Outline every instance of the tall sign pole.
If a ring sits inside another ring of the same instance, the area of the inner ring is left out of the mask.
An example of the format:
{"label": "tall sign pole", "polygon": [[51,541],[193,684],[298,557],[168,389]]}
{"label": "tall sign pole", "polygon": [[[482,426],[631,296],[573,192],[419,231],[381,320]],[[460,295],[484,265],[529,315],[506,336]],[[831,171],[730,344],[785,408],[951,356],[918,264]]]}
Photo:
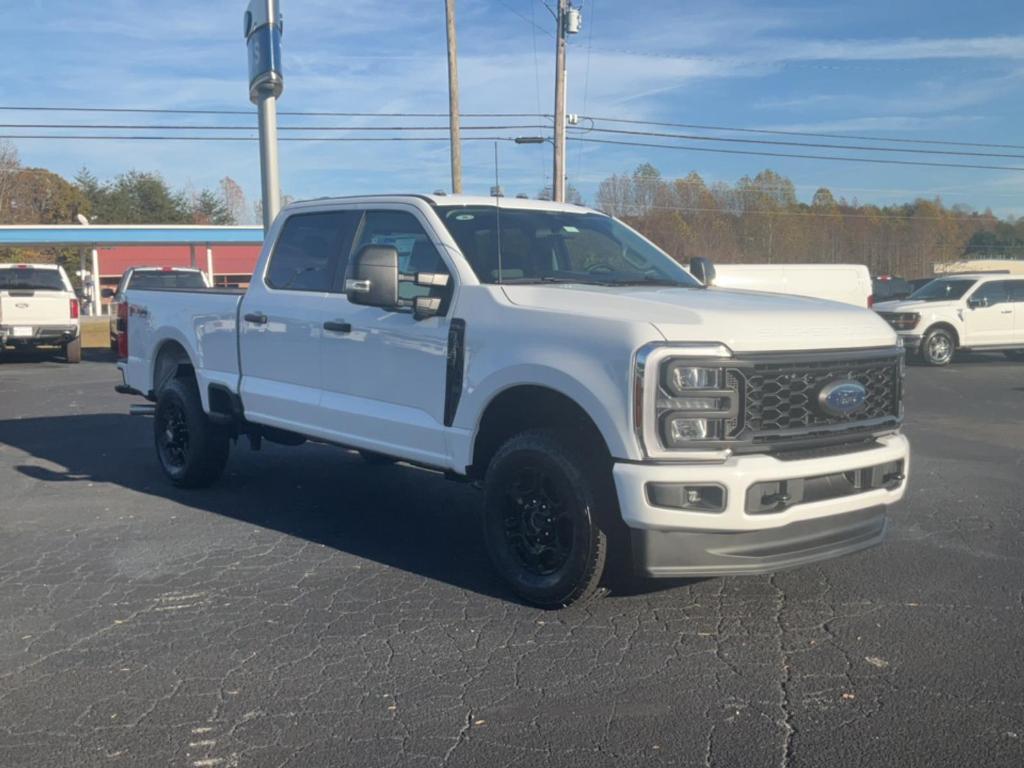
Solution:
{"label": "tall sign pole", "polygon": [[455,20],[455,0],[445,0],[447,39],[447,46],[449,89],[449,110],[450,128],[452,192],[458,194],[462,192],[461,145],[460,136],[459,96],[457,61],[457,46]]}
{"label": "tall sign pole", "polygon": [[265,232],[270,228],[280,208],[280,180],[279,176],[276,101],[283,91],[283,82],[280,41],[283,33],[283,22],[278,0],[251,0],[243,19],[248,52],[250,100],[257,105],[260,154],[263,224]]}

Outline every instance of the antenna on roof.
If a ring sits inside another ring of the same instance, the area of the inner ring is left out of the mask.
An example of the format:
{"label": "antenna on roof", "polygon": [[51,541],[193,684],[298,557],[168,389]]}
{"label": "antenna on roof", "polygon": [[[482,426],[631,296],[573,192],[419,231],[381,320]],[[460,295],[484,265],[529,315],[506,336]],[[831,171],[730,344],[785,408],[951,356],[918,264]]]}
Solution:
{"label": "antenna on roof", "polygon": [[495,185],[492,191],[495,198],[496,214],[497,257],[497,268],[498,272],[497,281],[501,285],[503,277],[502,260],[501,228],[500,223],[500,202],[501,192],[499,176],[498,142],[494,141],[494,150]]}

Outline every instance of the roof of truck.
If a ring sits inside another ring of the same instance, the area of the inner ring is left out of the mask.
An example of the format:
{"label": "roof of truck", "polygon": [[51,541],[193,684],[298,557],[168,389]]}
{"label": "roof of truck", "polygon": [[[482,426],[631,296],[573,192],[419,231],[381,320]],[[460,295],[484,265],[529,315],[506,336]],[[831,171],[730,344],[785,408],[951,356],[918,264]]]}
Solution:
{"label": "roof of truck", "polygon": [[581,213],[594,212],[590,208],[569,203],[559,203],[551,201],[502,196],[498,198],[491,196],[473,195],[424,194],[404,193],[398,193],[319,198],[292,203],[289,207],[321,206],[325,204],[363,202],[408,202],[413,199],[423,201],[434,206],[464,206],[468,207],[493,206],[497,203],[501,208],[558,211]]}

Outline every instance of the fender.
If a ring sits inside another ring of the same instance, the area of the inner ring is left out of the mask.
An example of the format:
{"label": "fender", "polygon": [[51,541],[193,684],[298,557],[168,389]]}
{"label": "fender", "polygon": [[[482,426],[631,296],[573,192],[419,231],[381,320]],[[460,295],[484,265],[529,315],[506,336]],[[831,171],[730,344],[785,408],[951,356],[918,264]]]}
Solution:
{"label": "fender", "polygon": [[[500,394],[516,386],[539,386],[555,391],[576,402],[593,419],[613,458],[640,459],[638,446],[625,442],[623,436],[630,437],[634,434],[627,421],[630,410],[627,379],[618,384],[593,365],[588,366],[589,372],[594,373],[594,378],[586,383],[563,370],[540,364],[523,364],[496,371],[481,382],[468,382],[464,394],[454,426],[460,439],[455,440],[452,445],[454,464],[459,467],[472,465],[472,451],[486,407]],[[568,363],[567,368],[577,369]]]}

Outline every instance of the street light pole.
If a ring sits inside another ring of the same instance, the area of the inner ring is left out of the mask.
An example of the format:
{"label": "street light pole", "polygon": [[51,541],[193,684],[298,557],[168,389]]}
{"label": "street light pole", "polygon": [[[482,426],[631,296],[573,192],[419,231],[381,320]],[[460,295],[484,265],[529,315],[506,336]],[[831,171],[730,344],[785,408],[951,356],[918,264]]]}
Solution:
{"label": "street light pole", "polygon": [[452,193],[457,194],[462,192],[461,147],[460,134],[459,95],[457,61],[457,45],[455,19],[455,0],[445,0],[447,40],[447,51],[449,86],[449,106],[451,169]]}
{"label": "street light pole", "polygon": [[283,21],[279,6],[279,0],[250,0],[244,19],[244,31],[248,51],[250,100],[257,105],[259,134],[263,223],[265,232],[270,228],[280,208],[280,186],[278,156],[276,100],[283,91],[283,77],[281,71],[280,39],[283,32]]}

